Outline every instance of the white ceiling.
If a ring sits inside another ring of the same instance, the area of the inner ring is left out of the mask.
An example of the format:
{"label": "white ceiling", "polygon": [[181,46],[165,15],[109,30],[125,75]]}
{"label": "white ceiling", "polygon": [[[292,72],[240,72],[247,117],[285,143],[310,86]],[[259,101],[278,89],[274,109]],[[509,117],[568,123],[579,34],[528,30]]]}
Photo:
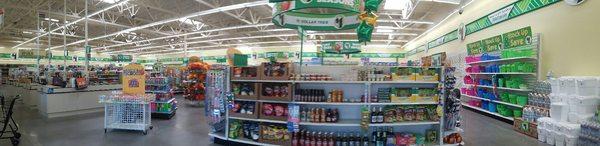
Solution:
{"label": "white ceiling", "polygon": [[[115,53],[141,55],[183,52],[183,48],[187,41],[189,50],[200,50],[229,48],[242,45],[262,47],[275,46],[289,46],[299,44],[298,36],[295,30],[276,27],[271,23],[271,7],[267,5],[268,0],[88,0],[89,11],[88,31],[89,45],[93,46],[94,50],[103,53]],[[62,50],[64,41],[62,33],[64,29],[65,17],[67,23],[77,22],[67,26],[66,44],[69,50],[82,50],[85,40],[85,21],[81,21],[85,16],[85,0],[66,0],[66,10],[64,0],[1,0],[5,7],[5,21],[0,31],[0,46],[11,48],[37,48],[35,37],[39,39],[40,48]],[[402,18],[402,10],[383,10],[383,2],[379,15],[379,20],[377,28],[394,31],[375,32],[371,44],[391,46],[401,46],[413,39],[433,26],[468,0],[413,0],[413,11],[407,11],[407,19]],[[309,32],[309,40],[317,43],[321,40],[357,40],[354,30],[343,31]],[[37,37],[37,13],[43,15],[40,19],[40,33],[41,37]],[[56,30],[47,36],[49,30]]]}

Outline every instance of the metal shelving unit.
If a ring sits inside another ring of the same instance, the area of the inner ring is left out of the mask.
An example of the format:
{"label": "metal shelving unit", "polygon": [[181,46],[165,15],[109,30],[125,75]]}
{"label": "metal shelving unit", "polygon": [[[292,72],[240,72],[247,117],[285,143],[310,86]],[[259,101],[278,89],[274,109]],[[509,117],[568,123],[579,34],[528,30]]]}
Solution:
{"label": "metal shelving unit", "polygon": [[[441,81],[340,81],[336,80],[332,81],[314,81],[292,80],[231,80],[231,82],[273,83],[287,83],[294,84],[296,88],[307,89],[314,89],[316,88],[328,90],[335,89],[344,89],[344,98],[352,98],[361,95],[368,97],[367,101],[361,102],[309,102],[287,101],[281,101],[257,99],[234,99],[234,101],[264,102],[271,103],[277,103],[296,104],[301,106],[328,108],[336,108],[341,109],[340,120],[335,123],[315,123],[302,121],[297,124],[304,128],[310,127],[328,131],[337,131],[340,129],[334,127],[344,127],[352,129],[356,129],[361,127],[360,113],[353,113],[357,110],[364,106],[370,109],[374,106],[405,105],[407,106],[428,105],[433,105],[444,106],[440,103],[444,103],[443,98],[439,98],[440,101],[395,102],[383,103],[374,103],[370,102],[372,91],[377,91],[372,88],[409,87],[431,88],[438,89]],[[405,132],[406,128],[412,129],[418,131],[425,130],[422,126],[433,127],[437,126],[438,133],[442,133],[443,114],[438,121],[412,121],[393,123],[369,123],[369,129],[374,130],[381,127],[395,127],[395,129]],[[227,124],[232,120],[253,121],[263,123],[288,124],[288,121],[272,120],[270,119],[235,117],[227,115]],[[240,143],[258,145],[271,145],[264,143],[257,142],[244,138],[232,139],[225,136],[211,135],[213,137]],[[441,134],[439,134],[438,140],[435,145],[439,145],[443,144]],[[439,76],[443,78],[443,68],[441,68]],[[343,67],[341,66],[321,66],[324,67]],[[342,66],[350,69],[353,66]],[[336,72],[342,73],[345,71],[336,70]],[[365,90],[355,90],[361,88]],[[225,135],[229,132],[226,130]],[[322,73],[325,74],[332,74],[330,73]],[[303,71],[307,71],[305,68]],[[439,97],[443,97],[441,94]]]}

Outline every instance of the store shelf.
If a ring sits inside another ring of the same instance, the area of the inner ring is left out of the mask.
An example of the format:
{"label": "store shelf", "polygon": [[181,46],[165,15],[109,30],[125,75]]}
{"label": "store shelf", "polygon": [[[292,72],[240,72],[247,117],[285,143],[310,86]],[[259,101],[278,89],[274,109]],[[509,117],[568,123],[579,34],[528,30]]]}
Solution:
{"label": "store shelf", "polygon": [[157,100],[153,102],[155,103],[170,103],[174,101],[176,99],[174,98],[169,99],[171,100],[163,101],[161,101]]}
{"label": "store shelf", "polygon": [[523,108],[523,106],[515,104],[505,102],[494,100],[492,100],[488,99],[475,96],[465,95],[464,94],[461,96],[472,98],[478,99],[486,101],[490,101],[496,103],[507,105],[519,108]]}
{"label": "store shelf", "polygon": [[377,84],[437,84],[441,82],[436,81],[413,81],[407,80],[409,81],[371,81],[368,83]]}
{"label": "store shelf", "polygon": [[309,84],[307,83],[319,84],[323,83],[324,84],[363,84],[368,82],[366,81],[310,81],[298,80],[293,82],[298,83],[305,83]]}
{"label": "store shelf", "polygon": [[243,101],[258,102],[262,102],[277,103],[293,103],[290,101],[284,101],[268,100],[263,100],[247,99],[240,99],[237,98],[233,100],[239,101]]}
{"label": "store shelf", "polygon": [[176,111],[175,110],[171,110],[167,112],[163,112],[153,111],[150,113],[164,114],[172,114]]}
{"label": "store shelf", "polygon": [[337,106],[335,105],[340,106],[353,106],[362,105],[366,105],[369,103],[351,103],[335,102],[291,102],[295,104],[308,105],[326,105]]}
{"label": "store shelf", "polygon": [[461,103],[463,106],[476,110],[486,113],[499,117],[505,119],[512,121],[514,121],[514,118],[512,117],[506,117],[501,115],[497,113],[491,112],[478,107],[472,106],[465,103]]}
{"label": "store shelf", "polygon": [[262,146],[277,146],[279,145],[275,145],[264,143],[256,142],[252,140],[244,138],[241,138],[241,137],[237,139],[227,139],[230,141],[241,143],[253,145]]}
{"label": "store shelf", "polygon": [[475,75],[530,75],[534,76],[536,75],[535,73],[531,73],[517,72],[500,72],[496,73],[468,73],[466,74]]}
{"label": "store shelf", "polygon": [[411,102],[395,103],[370,103],[370,105],[436,105],[439,103],[435,102],[431,101],[432,102]]}
{"label": "store shelf", "polygon": [[236,117],[230,117],[232,116],[228,117],[231,119],[235,119],[239,120],[250,121],[261,122],[274,123],[285,124],[288,122],[286,121],[271,120],[265,119],[252,119],[248,118]]}
{"label": "store shelf", "polygon": [[425,125],[433,125],[440,124],[440,122],[438,121],[416,121],[412,122],[408,122],[390,123],[383,123],[373,124],[369,124],[369,126],[374,127],[380,127],[397,126],[408,126]]}
{"label": "store shelf", "polygon": [[465,145],[464,140],[463,142],[454,144],[444,144],[441,146],[464,146]]}
{"label": "store shelf", "polygon": [[292,80],[230,80],[233,82],[260,82],[275,83],[292,83]]}
{"label": "store shelf", "polygon": [[146,91],[146,93],[162,94],[167,94],[171,92],[169,91]]}
{"label": "store shelf", "polygon": [[340,120],[336,123],[318,123],[304,122],[300,122],[299,125],[316,126],[336,126],[340,127],[347,126],[360,126],[361,120]]}
{"label": "store shelf", "polygon": [[515,58],[508,58],[504,59],[490,60],[482,61],[467,63],[467,65],[479,64],[495,62],[506,62],[510,61],[527,60],[536,60],[536,58],[528,57],[517,57]]}
{"label": "store shelf", "polygon": [[[513,88],[499,87],[495,87],[497,89],[506,90],[515,91],[526,92],[530,92],[533,90],[529,89],[517,89]],[[494,87],[492,86],[476,85],[476,87],[489,88],[493,89]],[[465,85],[474,86],[475,88],[475,85],[471,84],[467,84]]]}
{"label": "store shelf", "polygon": [[460,133],[464,132],[464,130],[458,127],[456,127],[452,130],[448,131],[444,131],[443,133],[443,137],[445,137],[452,134],[456,133]]}
{"label": "store shelf", "polygon": [[167,86],[170,84],[144,84],[147,86]]}

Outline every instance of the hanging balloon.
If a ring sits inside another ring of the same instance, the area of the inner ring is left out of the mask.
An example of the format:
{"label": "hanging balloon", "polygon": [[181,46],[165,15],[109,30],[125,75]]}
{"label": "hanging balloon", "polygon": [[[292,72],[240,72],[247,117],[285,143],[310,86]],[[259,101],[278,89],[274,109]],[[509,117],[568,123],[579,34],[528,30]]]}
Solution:
{"label": "hanging balloon", "polygon": [[359,26],[357,29],[358,42],[359,41],[361,43],[365,42],[370,42],[371,40],[372,34],[374,27],[369,25],[368,25],[366,21],[363,21]]}
{"label": "hanging balloon", "polygon": [[364,10],[368,12],[378,11],[379,6],[382,1],[383,0],[365,0],[365,6]]}

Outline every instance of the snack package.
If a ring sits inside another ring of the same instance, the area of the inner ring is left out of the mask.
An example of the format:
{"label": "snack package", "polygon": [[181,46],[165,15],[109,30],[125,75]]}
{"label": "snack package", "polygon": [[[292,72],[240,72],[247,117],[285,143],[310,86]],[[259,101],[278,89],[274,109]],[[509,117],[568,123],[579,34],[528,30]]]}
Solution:
{"label": "snack package", "polygon": [[415,110],[413,106],[406,106],[404,113],[404,120],[407,121],[414,121],[415,119]]}
{"label": "snack package", "polygon": [[272,116],[274,112],[274,108],[272,104],[266,103],[264,103],[262,109],[263,107],[263,114],[265,114],[267,116]]}
{"label": "snack package", "polygon": [[425,107],[421,106],[417,106],[415,109],[415,120],[420,121],[424,121],[426,117],[426,111]]}
{"label": "snack package", "polygon": [[393,108],[386,108],[384,120],[385,123],[392,123],[397,122],[396,119],[397,119],[396,116],[396,110]]}
{"label": "snack package", "polygon": [[395,117],[397,122],[400,122],[405,121],[404,116],[405,112],[404,114],[405,108],[401,106],[398,106],[394,109],[396,109],[396,117]]}

